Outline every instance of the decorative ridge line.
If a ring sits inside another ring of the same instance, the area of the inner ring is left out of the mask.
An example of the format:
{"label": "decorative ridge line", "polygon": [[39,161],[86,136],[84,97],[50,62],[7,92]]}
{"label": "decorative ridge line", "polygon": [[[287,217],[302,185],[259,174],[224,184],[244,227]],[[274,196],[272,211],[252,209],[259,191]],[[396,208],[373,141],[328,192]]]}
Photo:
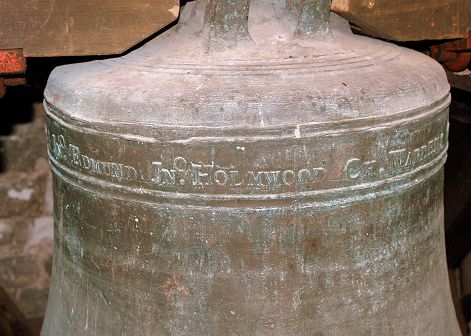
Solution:
{"label": "decorative ridge line", "polygon": [[[442,167],[446,159],[446,153],[448,146],[446,146],[442,152],[432,160],[418,167],[407,172],[377,181],[361,183],[352,186],[323,189],[308,191],[290,192],[274,194],[213,194],[173,192],[156,190],[140,187],[132,187],[108,181],[78,172],[67,167],[59,162],[48,152],[52,169],[56,175],[80,188],[86,188],[83,182],[93,187],[87,188],[91,191],[102,188],[135,195],[153,197],[152,201],[155,203],[159,198],[163,201],[175,200],[186,201],[221,202],[229,202],[250,201],[255,202],[286,201],[299,201],[306,202],[306,198],[324,196],[326,195],[331,197],[341,194],[366,191],[366,195],[346,197],[349,199],[363,199],[369,197],[375,197],[384,191],[371,191],[371,189],[383,188],[398,183],[400,188],[403,186],[412,186],[431,176]],[[424,172],[424,176],[420,177],[410,178],[415,175],[419,175]],[[385,188],[393,192],[393,188]],[[337,198],[331,202],[339,202]],[[75,177],[75,179],[69,177],[71,176]]]}
{"label": "decorative ridge line", "polygon": [[266,68],[261,67],[258,69],[246,69],[242,68],[238,69],[221,69],[215,68],[189,69],[181,69],[176,67],[164,66],[154,68],[144,65],[135,70],[148,73],[162,72],[160,73],[185,74],[191,74],[211,76],[268,76],[273,73],[282,72],[287,75],[300,74],[309,74],[321,72],[344,71],[366,67],[380,63],[390,62],[400,54],[395,55],[391,54],[385,54],[377,57],[377,58],[366,61],[359,61],[344,63],[329,67],[319,65],[307,67],[295,66],[266,67]]}
{"label": "decorative ridge line", "polygon": [[[274,136],[278,139],[287,139],[312,137],[320,135],[327,135],[339,134],[347,132],[351,133],[379,128],[386,126],[405,124],[413,119],[418,120],[438,114],[444,111],[450,103],[450,92],[441,98],[430,104],[416,108],[380,117],[368,117],[335,121],[318,122],[295,125],[280,125],[264,128],[246,126],[242,127],[222,126],[213,127],[209,126],[167,125],[157,125],[148,123],[136,122],[131,123],[119,121],[108,123],[101,122],[96,120],[86,119],[76,120],[44,99],[44,106],[47,116],[64,127],[82,132],[105,134],[114,137],[132,141],[154,143],[164,140],[168,143],[180,143],[210,140],[214,142],[251,141],[272,140]],[[198,136],[198,134],[182,137],[175,136],[174,131],[191,131],[195,132],[202,131],[213,131],[217,134],[210,136]],[[129,126],[129,134],[115,133],[111,131],[114,125]],[[133,134],[133,131],[142,130],[144,125],[149,135],[141,135]],[[149,130],[160,132],[159,139],[149,134]],[[164,132],[170,132],[173,136],[165,136]],[[244,134],[236,134],[241,131]]]}
{"label": "decorative ridge line", "polygon": [[[140,57],[139,62],[131,62],[126,59],[114,59],[113,63],[125,66],[141,71],[155,72],[188,73],[211,75],[218,75],[223,76],[232,73],[243,76],[248,75],[255,75],[268,74],[272,72],[283,71],[290,73],[312,73],[315,68],[319,70],[314,72],[323,72],[335,70],[348,70],[379,63],[377,61],[386,62],[392,60],[401,54],[401,49],[392,47],[385,48],[375,48],[373,53],[357,53],[357,51],[349,51],[347,54],[337,53],[332,58],[328,54],[321,57],[314,57],[311,55],[305,55],[305,57],[273,59],[268,62],[249,62],[242,60],[233,60],[221,61],[213,63],[193,63],[183,60],[174,60],[162,59],[168,63],[163,62],[157,67],[153,64],[148,64],[144,61],[145,57]],[[334,59],[337,64],[326,67],[326,62],[331,63]],[[347,57],[338,57],[345,54]],[[353,57],[348,57],[349,55],[353,55]]]}

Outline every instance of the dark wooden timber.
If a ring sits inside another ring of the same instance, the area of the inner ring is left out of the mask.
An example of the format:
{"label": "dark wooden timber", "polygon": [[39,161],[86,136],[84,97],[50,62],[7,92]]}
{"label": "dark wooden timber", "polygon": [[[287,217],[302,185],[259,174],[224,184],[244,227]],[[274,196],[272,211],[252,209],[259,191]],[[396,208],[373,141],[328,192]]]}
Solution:
{"label": "dark wooden timber", "polygon": [[466,38],[471,27],[471,13],[469,0],[420,0],[416,1],[400,0],[332,0],[332,9],[337,13],[347,19],[359,28],[363,34],[396,41],[438,40],[447,39]]}
{"label": "dark wooden timber", "polygon": [[131,1],[123,0],[26,0],[19,1],[0,0],[0,49],[23,49],[26,57],[96,55],[119,54],[153,34],[171,22],[177,19],[179,11],[179,0],[165,0],[153,1],[135,0]]}

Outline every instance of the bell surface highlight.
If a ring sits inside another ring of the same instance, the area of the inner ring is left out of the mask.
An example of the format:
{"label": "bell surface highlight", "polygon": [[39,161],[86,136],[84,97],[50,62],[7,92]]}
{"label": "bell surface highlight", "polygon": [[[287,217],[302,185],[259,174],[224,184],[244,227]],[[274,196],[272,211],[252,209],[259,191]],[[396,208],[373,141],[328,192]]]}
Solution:
{"label": "bell surface highlight", "polygon": [[422,54],[384,42],[351,34],[348,24],[331,13],[329,0],[197,0],[184,5],[179,23],[140,48],[122,57],[59,67],[52,72],[45,93],[48,147],[54,177],[55,243],[52,282],[42,336],[87,335],[236,335],[383,336],[387,335],[460,336],[448,285],[443,228],[443,169],[447,147],[449,88],[444,72],[436,62]]}

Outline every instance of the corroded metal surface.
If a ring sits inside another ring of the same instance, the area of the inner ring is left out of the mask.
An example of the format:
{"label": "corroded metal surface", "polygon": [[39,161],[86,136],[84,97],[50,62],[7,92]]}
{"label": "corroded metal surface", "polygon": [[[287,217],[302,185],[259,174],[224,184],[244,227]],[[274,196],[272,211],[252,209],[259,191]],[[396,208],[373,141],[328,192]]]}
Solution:
{"label": "corroded metal surface", "polygon": [[[443,239],[442,168],[446,156],[449,89],[442,68],[428,57],[389,44],[351,35],[339,21],[329,24],[323,12],[324,2],[304,2],[265,1],[250,1],[249,21],[244,23],[244,0],[218,8],[216,1],[188,3],[178,25],[133,53],[118,59],[59,67],[52,74],[45,93],[50,161],[55,175],[55,247],[53,281],[43,335],[343,335],[459,335],[448,286]],[[305,12],[317,13],[310,21]]]}

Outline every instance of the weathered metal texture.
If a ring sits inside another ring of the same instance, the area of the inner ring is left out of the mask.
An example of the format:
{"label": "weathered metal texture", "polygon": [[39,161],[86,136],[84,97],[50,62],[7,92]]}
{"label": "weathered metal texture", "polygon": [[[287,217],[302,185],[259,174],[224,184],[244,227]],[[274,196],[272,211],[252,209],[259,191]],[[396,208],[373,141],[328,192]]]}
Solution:
{"label": "weathered metal texture", "polygon": [[[328,25],[318,14],[300,21],[297,12],[280,0],[252,0],[250,4],[246,34],[237,4],[219,8],[206,8],[205,0],[187,3],[179,24],[138,50],[120,58],[58,67],[51,75],[45,93],[50,161],[55,177],[55,249],[52,284],[43,335],[408,335],[454,336],[460,335],[449,291],[443,238],[442,167],[446,156],[449,89],[442,67],[425,55],[379,41],[353,35],[336,19]],[[216,22],[219,15],[204,15],[226,9],[228,21]],[[226,22],[227,26],[213,30],[207,28]],[[311,34],[313,26],[328,27]],[[213,37],[218,39],[218,47],[212,50]]]}

